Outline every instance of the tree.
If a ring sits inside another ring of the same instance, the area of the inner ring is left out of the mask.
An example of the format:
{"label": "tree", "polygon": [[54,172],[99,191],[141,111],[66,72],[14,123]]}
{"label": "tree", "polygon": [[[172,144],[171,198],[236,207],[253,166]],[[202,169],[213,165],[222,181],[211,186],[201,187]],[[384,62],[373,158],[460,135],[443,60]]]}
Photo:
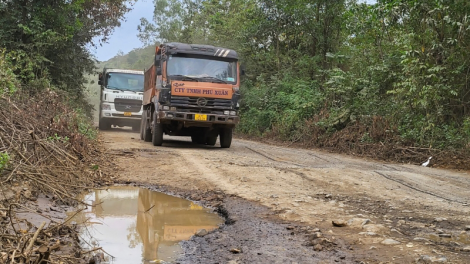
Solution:
{"label": "tree", "polygon": [[3,26],[0,30],[0,47],[5,48],[8,53],[6,57],[13,63],[15,73],[30,89],[47,86],[47,83],[81,97],[83,92],[84,74],[94,71],[94,62],[88,49],[89,45],[96,45],[91,41],[98,36],[100,42],[106,41],[114,28],[120,25],[120,21],[125,13],[129,11],[129,5],[136,0],[79,0],[65,1],[53,0],[49,1],[35,0],[23,0],[19,1],[0,1],[0,22]]}
{"label": "tree", "polygon": [[284,139],[297,141],[301,138],[309,138],[310,132],[325,139],[358,122],[370,124],[372,117],[383,122],[382,130],[371,134],[367,127],[357,141],[369,140],[368,135],[375,141],[384,141],[386,137],[411,145],[447,147],[467,147],[470,142],[470,16],[470,2],[463,0],[379,0],[373,5],[353,0],[232,0],[156,0],[154,22],[142,21],[140,36],[143,41],[177,41],[217,45],[237,50],[248,71],[241,88],[242,95],[240,131],[257,134],[274,133]]}
{"label": "tree", "polygon": [[158,42],[181,41],[187,41],[191,39],[190,33],[191,31],[193,18],[197,13],[203,0],[155,0],[155,5],[153,23],[144,18],[141,19],[141,24],[138,28],[139,32],[138,36],[143,43],[148,45]]}

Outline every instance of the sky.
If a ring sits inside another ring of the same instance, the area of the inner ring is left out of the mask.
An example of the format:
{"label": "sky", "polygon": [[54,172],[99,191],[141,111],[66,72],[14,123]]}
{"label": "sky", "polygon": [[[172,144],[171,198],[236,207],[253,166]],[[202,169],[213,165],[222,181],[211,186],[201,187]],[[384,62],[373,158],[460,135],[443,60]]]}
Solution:
{"label": "sky", "polygon": [[140,19],[144,16],[147,20],[152,21],[154,8],[154,0],[138,0],[134,5],[132,10],[125,15],[125,21],[121,21],[121,27],[115,29],[108,42],[100,46],[96,49],[91,49],[92,54],[94,54],[99,61],[105,61],[115,56],[121,49],[125,54],[136,48],[143,47],[142,43],[137,36],[138,32],[137,27],[140,23]]}
{"label": "sky", "polygon": [[[115,29],[108,42],[97,48],[91,50],[99,61],[106,61],[115,56],[119,51],[123,51],[126,54],[136,48],[143,47],[142,43],[137,36],[137,27],[140,23],[140,19],[144,16],[147,20],[152,21],[154,8],[154,0],[139,0],[134,4],[133,10],[126,14],[125,21],[121,22],[121,27]],[[376,0],[361,0],[370,4],[377,2]]]}

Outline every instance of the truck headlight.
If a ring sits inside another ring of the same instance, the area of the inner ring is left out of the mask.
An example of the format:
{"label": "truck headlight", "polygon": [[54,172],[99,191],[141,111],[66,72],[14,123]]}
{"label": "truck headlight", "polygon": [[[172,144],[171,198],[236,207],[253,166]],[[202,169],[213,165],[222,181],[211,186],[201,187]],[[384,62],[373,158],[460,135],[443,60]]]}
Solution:
{"label": "truck headlight", "polygon": [[225,112],[224,110],[224,115],[229,115],[230,113],[230,111],[226,110]]}
{"label": "truck headlight", "polygon": [[111,105],[106,104],[102,104],[101,107],[102,110],[111,110]]}
{"label": "truck headlight", "polygon": [[237,112],[236,111],[230,111],[230,115],[235,115],[233,116],[237,115]]}
{"label": "truck headlight", "polygon": [[176,111],[176,107],[170,107],[171,112],[172,111]]}
{"label": "truck headlight", "polygon": [[169,110],[170,109],[169,106],[163,106],[163,110]]}

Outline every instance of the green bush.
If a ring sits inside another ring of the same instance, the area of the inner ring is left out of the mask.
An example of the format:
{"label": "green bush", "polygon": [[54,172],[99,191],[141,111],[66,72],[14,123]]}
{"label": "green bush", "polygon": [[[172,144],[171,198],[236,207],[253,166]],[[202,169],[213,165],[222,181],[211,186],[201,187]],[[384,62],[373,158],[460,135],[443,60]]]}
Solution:
{"label": "green bush", "polygon": [[10,95],[16,91],[19,86],[19,83],[16,76],[12,70],[12,66],[6,58],[6,51],[2,49],[0,49],[0,96],[3,95]]}
{"label": "green bush", "polygon": [[98,132],[93,123],[92,120],[88,114],[80,108],[76,108],[74,113],[76,113],[74,122],[77,124],[78,128],[78,132],[80,133],[89,139],[96,139]]}
{"label": "green bush", "polygon": [[10,159],[10,155],[9,157],[8,153],[0,153],[0,173],[6,168],[8,163]]}

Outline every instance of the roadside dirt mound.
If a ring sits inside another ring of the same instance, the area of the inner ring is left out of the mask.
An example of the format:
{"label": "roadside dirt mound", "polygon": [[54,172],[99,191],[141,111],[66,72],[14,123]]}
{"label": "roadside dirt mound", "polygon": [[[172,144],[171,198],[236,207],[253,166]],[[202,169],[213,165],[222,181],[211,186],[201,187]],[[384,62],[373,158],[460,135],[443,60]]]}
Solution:
{"label": "roadside dirt mound", "polygon": [[[66,242],[65,236],[73,238],[74,231],[38,208],[38,198],[45,195],[52,211],[55,206],[71,206],[77,203],[75,196],[84,190],[106,180],[106,173],[101,170],[104,159],[99,145],[92,138],[96,136],[96,131],[84,116],[66,104],[67,97],[52,91],[48,91],[31,97],[27,94],[18,94],[14,97],[0,98],[0,230],[0,263],[77,263],[77,258],[81,256],[79,251],[70,256],[55,254]],[[41,220],[40,225],[32,223],[23,217],[25,212],[40,215]]]}
{"label": "roadside dirt mound", "polygon": [[358,122],[349,125],[343,129],[334,133],[331,137],[327,138],[320,142],[320,146],[331,151],[376,159],[402,163],[421,164],[426,161],[432,156],[429,166],[451,169],[455,169],[470,170],[470,149],[456,150],[442,150],[429,147],[430,148],[416,146],[411,143],[404,142],[396,134],[392,133],[393,129],[382,119],[378,118],[374,118],[369,124]]}
{"label": "roadside dirt mound", "polygon": [[411,142],[405,142],[394,132],[396,129],[392,127],[386,120],[380,117],[373,117],[362,122],[357,121],[346,124],[340,130],[330,133],[311,122],[306,122],[302,131],[299,131],[300,136],[294,141],[286,141],[282,139],[279,132],[275,130],[260,137],[252,136],[236,133],[236,137],[254,140],[260,140],[267,143],[288,146],[293,146],[301,148],[320,148],[332,152],[387,161],[419,165],[428,160],[429,157],[433,157],[428,167],[436,167],[449,169],[470,170],[470,148],[457,150],[445,150],[428,147],[429,148],[417,146]]}

